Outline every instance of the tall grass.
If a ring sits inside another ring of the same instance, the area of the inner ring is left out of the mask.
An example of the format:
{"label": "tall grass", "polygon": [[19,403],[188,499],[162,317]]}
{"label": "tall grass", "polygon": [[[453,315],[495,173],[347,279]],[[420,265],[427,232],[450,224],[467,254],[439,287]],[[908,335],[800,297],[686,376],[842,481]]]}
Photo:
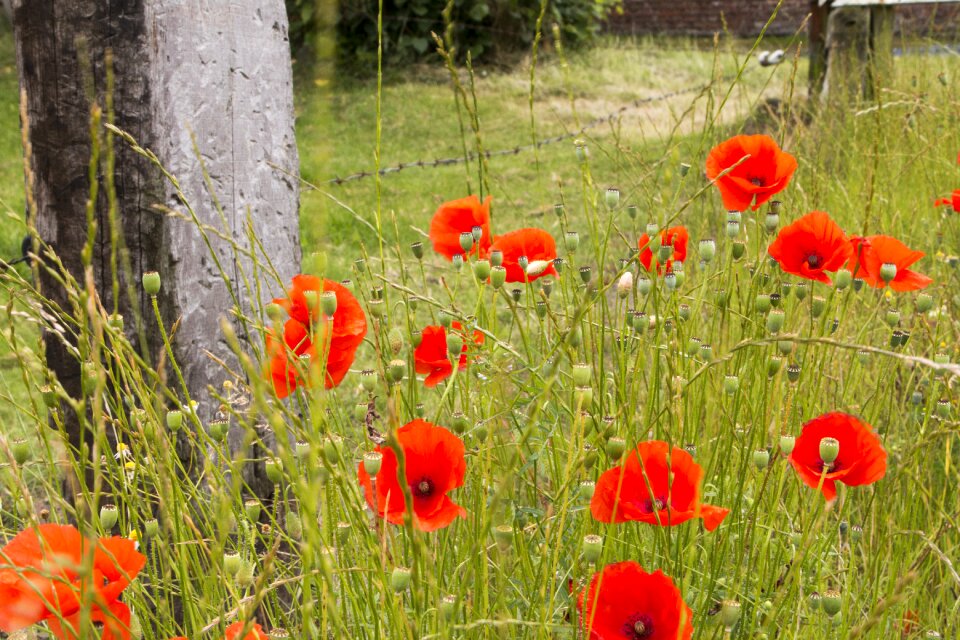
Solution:
{"label": "tall grass", "polygon": [[[781,120],[771,132],[801,163],[782,199],[780,226],[813,209],[827,210],[850,234],[888,233],[929,254],[916,268],[934,277],[932,311],[918,313],[916,295],[800,282],[767,260],[766,210],[745,214],[731,235],[719,197],[701,173],[707,150],[742,125],[725,111],[758,95],[754,80],[718,81],[665,117],[643,142],[618,119],[608,129],[540,154],[540,168],[487,165],[496,233],[535,223],[555,235],[565,267],[555,280],[494,288],[465,265],[459,270],[430,252],[419,260],[409,248],[434,207],[428,175],[444,175],[446,198],[468,195],[452,185],[479,182],[461,168],[383,183],[383,192],[338,194],[342,215],[363,222],[352,246],[325,242],[340,255],[326,271],[349,279],[371,327],[353,370],[336,390],[302,390],[280,402],[263,376],[263,343],[239,345],[227,320],[222,325],[241,363],[217,393],[195,399],[219,405],[219,421],[204,425],[188,410],[179,431],[187,431],[197,466],[191,471],[173,454],[178,428],[167,418],[187,401],[174,376],[166,383],[141,365],[123,331],[101,311],[85,304],[57,319],[76,333],[87,359],[84,397],[65,398],[36,359],[17,359],[27,388],[53,387],[12,407],[39,444],[28,448],[0,438],[1,528],[8,535],[45,520],[78,522],[88,532],[136,534],[149,563],[125,595],[143,637],[221,637],[228,621],[251,618],[297,638],[577,638],[575,596],[598,567],[628,558],[672,576],[693,611],[696,638],[843,638],[956,637],[960,632],[958,501],[960,463],[955,394],[958,292],[957,215],[932,208],[933,198],[960,186],[956,59],[913,57],[897,60],[896,76],[875,103],[823,109],[812,121]],[[467,447],[467,481],[452,494],[469,516],[429,534],[372,517],[356,477],[373,431],[387,436],[418,415],[459,432]],[[588,509],[591,482],[617,463],[619,438],[627,449],[654,438],[689,451],[704,469],[703,500],[732,509],[722,526],[710,534],[696,521],[673,527],[598,524]],[[833,409],[855,413],[876,428],[889,455],[888,474],[874,486],[841,488],[835,503],[802,484],[780,450],[781,435],[797,435],[804,421]],[[486,337],[469,366],[432,390],[413,372],[416,331],[445,317],[479,329]],[[547,126],[520,113],[515,126],[487,133],[503,86],[457,69],[467,133],[453,149],[545,135]],[[683,279],[676,288],[636,264],[637,239],[647,228],[686,224],[692,239]],[[2,286],[21,314],[5,316],[4,337],[13,354],[37,351],[37,338],[18,339],[23,326],[50,328],[31,280],[6,271]],[[561,60],[528,74],[538,85],[515,89],[523,98],[539,93],[556,76],[571,113],[597,82],[590,63],[565,85]],[[385,108],[363,131],[406,140],[397,151],[418,153],[405,133],[383,124],[391,112],[410,118],[393,99],[416,90],[402,85],[376,91]],[[95,437],[93,451],[67,451],[57,428],[68,410],[78,414]],[[78,474],[92,454],[94,479],[76,508],[62,498],[58,479],[66,467]],[[253,496],[241,470],[264,463],[274,486],[269,496]],[[772,333],[757,299],[777,293],[784,327]],[[744,55],[718,48],[713,79],[750,62]],[[799,70],[786,67],[770,81],[787,95],[802,95]],[[261,304],[244,319],[264,336],[273,328]],[[841,613],[827,616],[814,594],[840,592]],[[602,535],[602,553],[594,563],[583,558],[583,539]],[[701,261],[697,247],[707,237],[716,241],[716,257]],[[723,601],[740,603],[738,622],[717,614]],[[616,283],[627,270],[636,276],[626,295],[618,295]],[[116,524],[103,527],[106,503],[121,507]],[[230,451],[225,431],[242,434],[246,447]],[[893,328],[910,333],[905,347],[890,346]],[[589,384],[574,384],[573,366],[587,367]],[[396,203],[426,200],[411,218]],[[447,87],[437,112],[455,113]],[[387,383],[394,360],[402,361],[403,377]],[[607,200],[607,187],[618,187],[621,198]]]}

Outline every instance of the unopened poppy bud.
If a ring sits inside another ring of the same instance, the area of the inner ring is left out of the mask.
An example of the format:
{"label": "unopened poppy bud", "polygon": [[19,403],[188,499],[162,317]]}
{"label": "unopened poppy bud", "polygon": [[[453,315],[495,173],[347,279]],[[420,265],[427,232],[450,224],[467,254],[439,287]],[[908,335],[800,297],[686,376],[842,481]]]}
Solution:
{"label": "unopened poppy bud", "polygon": [[592,404],[593,396],[593,389],[589,386],[578,386],[575,390],[575,401],[578,407],[588,407]]}
{"label": "unopened poppy bud", "polygon": [[768,294],[758,294],[755,299],[755,310],[759,313],[764,314],[770,311],[772,305],[770,297]]}
{"label": "unopened poppy bud", "polygon": [[389,382],[396,383],[402,381],[403,378],[406,371],[407,363],[401,359],[393,359],[388,364],[386,374]]}
{"label": "unopened poppy bud", "polygon": [[615,188],[607,188],[605,195],[605,201],[608,208],[612,209],[616,208],[619,204],[620,200],[620,191]]}
{"label": "unopened poppy bud", "polygon": [[592,270],[590,266],[584,266],[579,268],[579,273],[580,277],[583,283],[589,283],[592,277]]}
{"label": "unopened poppy bud", "polygon": [[626,448],[626,443],[624,439],[619,437],[611,437],[606,441],[605,448],[606,453],[611,460],[618,460],[623,454]]}
{"label": "unopened poppy bud", "polygon": [[301,518],[298,513],[294,511],[290,511],[286,515],[284,520],[285,530],[289,537],[295,540],[300,540],[302,536],[303,531]]}
{"label": "unopened poppy bud", "polygon": [[825,465],[831,465],[838,457],[840,448],[840,444],[837,439],[830,437],[825,437],[820,440],[819,447],[819,453],[821,459]]}
{"label": "unopened poppy bud", "polygon": [[30,443],[25,439],[20,438],[13,440],[10,444],[10,446],[14,459],[18,465],[23,465],[31,456],[31,448]]}
{"label": "unopened poppy bud", "polygon": [[725,393],[732,395],[736,393],[739,388],[739,378],[735,375],[728,375],[724,377],[723,384],[723,388]]}
{"label": "unopened poppy bud", "polygon": [[754,466],[759,470],[765,469],[769,465],[770,455],[766,449],[762,449],[753,451],[752,459]]}
{"label": "unopened poppy bud", "polygon": [[491,285],[496,289],[500,289],[505,282],[506,276],[506,269],[501,266],[494,266],[491,270],[491,277],[490,275]]}
{"label": "unopened poppy bud", "polygon": [[840,592],[836,590],[831,589],[824,592],[822,595],[820,603],[823,610],[829,617],[832,617],[840,611],[842,601]]}
{"label": "unopened poppy bud", "polygon": [[411,569],[404,567],[398,567],[392,570],[390,578],[390,585],[393,591],[398,593],[406,590],[410,586],[412,574]]}
{"label": "unopened poppy bud", "polygon": [[734,259],[738,259],[742,258],[745,253],[745,243],[738,241],[734,241],[731,245],[731,252]]}
{"label": "unopened poppy bud", "polygon": [[277,458],[270,458],[265,463],[265,472],[268,479],[274,484],[279,484],[283,476],[283,468],[282,461]]}
{"label": "unopened poppy bud", "polygon": [[551,266],[551,262],[546,260],[534,260],[525,267],[525,272],[528,277],[536,277],[542,274]]}
{"label": "unopened poppy bud", "polygon": [[617,293],[620,298],[626,298],[630,293],[633,287],[634,278],[632,271],[627,271],[622,274],[617,283]]}
{"label": "unopened poppy bud", "polygon": [[708,263],[712,261],[716,253],[716,242],[712,239],[704,239],[699,241],[698,246],[700,258],[703,262]]}
{"label": "unopened poppy bud", "polygon": [[603,545],[603,539],[601,536],[593,534],[587,534],[583,540],[583,555],[585,560],[591,564],[595,564],[600,557]]}
{"label": "unopened poppy bud", "polygon": [[741,612],[741,606],[738,601],[726,599],[721,602],[720,619],[722,625],[726,628],[731,628],[738,622]]}
{"label": "unopened poppy bud", "polygon": [[933,297],[926,293],[921,293],[917,296],[916,303],[916,310],[921,313],[926,313],[932,308],[933,304]]}
{"label": "unopened poppy bud", "polygon": [[223,568],[225,573],[230,576],[235,576],[241,568],[243,564],[242,558],[238,553],[232,552],[224,553],[223,560]]}
{"label": "unopened poppy bud", "polygon": [[572,377],[576,387],[583,387],[589,385],[591,376],[591,369],[589,365],[584,363],[572,365]]}
{"label": "unopened poppy bud", "polygon": [[838,290],[842,290],[851,285],[853,279],[852,274],[848,269],[842,268],[837,271],[834,280],[834,285]]}
{"label": "unopened poppy bud", "polygon": [[418,241],[411,243],[411,250],[414,256],[419,260],[423,258],[424,253],[423,242]]}
{"label": "unopened poppy bud", "polygon": [[158,295],[161,287],[161,278],[158,272],[154,271],[149,271],[142,274],[142,285],[145,292],[152,297]]}
{"label": "unopened poppy bud", "polygon": [[778,333],[782,328],[784,324],[785,315],[783,311],[778,309],[773,309],[768,315],[766,321],[766,329],[772,334]]}
{"label": "unopened poppy bud", "polygon": [[253,499],[251,499],[244,502],[244,511],[247,519],[253,522],[257,522],[259,519],[262,507],[260,501]]}
{"label": "unopened poppy bud", "polygon": [[889,327],[893,327],[897,326],[900,322],[901,318],[900,312],[893,309],[891,309],[886,312],[885,316],[885,320]]}
{"label": "unopened poppy bud", "polygon": [[105,505],[101,507],[99,514],[100,523],[105,533],[111,531],[118,521],[119,511],[115,505]]}
{"label": "unopened poppy bud", "polygon": [[506,553],[512,549],[514,540],[514,528],[508,524],[503,524],[493,527],[493,535],[498,547],[500,551]]}
{"label": "unopened poppy bud", "polygon": [[465,259],[463,254],[454,254],[451,259],[451,263],[453,267],[456,271],[460,271],[464,263]]}
{"label": "unopened poppy bud", "polygon": [[945,399],[939,399],[936,406],[937,415],[941,418],[945,419],[949,417],[950,413],[950,404],[949,400]]}
{"label": "unopened poppy bud", "polygon": [[451,425],[454,431],[458,434],[463,434],[467,429],[469,425],[468,419],[464,413],[458,410],[451,415]]}
{"label": "unopened poppy bud", "polygon": [[652,281],[648,278],[642,277],[637,280],[637,288],[638,292],[642,295],[648,295],[652,288]]}
{"label": "unopened poppy bud", "polygon": [[628,216],[632,219],[636,218],[638,213],[638,209],[636,205],[629,205],[627,208],[627,212]]}
{"label": "unopened poppy bud", "polygon": [[782,359],[778,356],[772,356],[768,359],[767,366],[767,373],[769,377],[773,377],[779,372],[782,366]]}
{"label": "unopened poppy bud", "polygon": [[740,222],[733,220],[728,220],[726,224],[725,231],[727,237],[732,239],[738,236],[740,231]]}
{"label": "unopened poppy bud", "polygon": [[479,280],[484,281],[491,276],[491,265],[489,261],[484,259],[485,260],[478,260],[473,263],[473,271],[475,275]]}
{"label": "unopened poppy bud", "polygon": [[780,449],[782,453],[788,456],[791,454],[794,449],[795,445],[796,438],[791,435],[781,435],[779,442]]}
{"label": "unopened poppy bud", "polygon": [[375,476],[378,474],[382,464],[382,453],[375,451],[364,453],[362,462],[365,471],[371,476]]}
{"label": "unopened poppy bud", "polygon": [[768,233],[772,233],[776,232],[780,222],[779,214],[775,213],[771,211],[767,213],[764,220],[764,224],[765,228]]}
{"label": "unopened poppy bud", "polygon": [[825,299],[819,296],[815,296],[812,298],[811,309],[811,315],[816,318],[820,316],[825,309],[826,305]]}

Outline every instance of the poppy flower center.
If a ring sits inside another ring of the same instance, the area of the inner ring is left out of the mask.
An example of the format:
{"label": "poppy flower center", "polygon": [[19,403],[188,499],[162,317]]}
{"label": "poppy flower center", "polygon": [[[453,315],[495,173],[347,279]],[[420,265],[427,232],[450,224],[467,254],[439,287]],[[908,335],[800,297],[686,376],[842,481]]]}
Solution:
{"label": "poppy flower center", "polygon": [[640,613],[636,613],[628,619],[624,626],[624,632],[626,637],[631,639],[638,640],[652,636],[654,632],[653,622],[650,616]]}
{"label": "poppy flower center", "polygon": [[645,501],[642,506],[642,510],[647,513],[657,512],[666,508],[667,503],[666,501],[666,497],[656,497]]}
{"label": "poppy flower center", "polygon": [[423,478],[414,486],[414,492],[417,497],[426,498],[432,495],[434,488],[433,482],[427,478]]}
{"label": "poppy flower center", "polygon": [[765,185],[765,181],[760,177],[759,177],[754,176],[749,178],[749,181],[755,186],[763,186]]}
{"label": "poppy flower center", "polygon": [[811,254],[806,258],[806,262],[809,268],[814,269],[818,269],[823,262],[823,257],[818,254]]}

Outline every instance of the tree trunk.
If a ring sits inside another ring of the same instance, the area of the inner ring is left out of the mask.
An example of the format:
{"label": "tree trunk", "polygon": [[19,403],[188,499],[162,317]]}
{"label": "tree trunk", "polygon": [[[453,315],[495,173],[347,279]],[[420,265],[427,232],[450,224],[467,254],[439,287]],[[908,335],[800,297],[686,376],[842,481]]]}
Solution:
{"label": "tree trunk", "polygon": [[[273,166],[297,174],[298,158],[294,137],[292,79],[284,0],[13,0],[13,16],[21,87],[26,93],[39,235],[82,282],[81,249],[87,237],[85,204],[89,194],[90,102],[95,99],[104,104],[108,48],[114,54],[116,124],[153,152],[178,181],[200,223],[226,229],[241,246],[247,247],[246,216],[281,278],[286,280],[299,269],[298,182]],[[242,274],[251,275],[249,260],[238,259],[228,243],[208,233],[212,248],[230,279],[225,283],[196,225],[161,213],[157,206],[185,212],[174,188],[147,159],[118,141],[115,177],[119,226],[135,282],[128,282],[111,266],[111,240],[106,197],[100,197],[96,206],[97,232],[93,258],[95,281],[105,308],[114,308],[113,279],[120,278],[118,309],[129,321],[139,314],[147,331],[145,357],[157,364],[162,348],[150,301],[138,283],[141,272],[156,270],[164,280],[159,301],[167,328],[180,319],[174,342],[175,353],[202,420],[210,420],[217,408],[207,386],[219,389],[227,374],[205,351],[230,364],[236,363],[219,331],[219,317],[229,317],[235,298],[245,313],[251,309]],[[67,347],[50,335],[46,336],[47,361],[67,393],[80,396],[80,365]],[[40,283],[46,297],[66,306],[65,291],[53,278],[43,274]],[[206,186],[193,138],[223,211],[224,223]],[[76,415],[67,430],[74,447],[83,440]],[[281,292],[280,282],[264,282],[264,297]],[[125,295],[129,284],[134,300]]]}

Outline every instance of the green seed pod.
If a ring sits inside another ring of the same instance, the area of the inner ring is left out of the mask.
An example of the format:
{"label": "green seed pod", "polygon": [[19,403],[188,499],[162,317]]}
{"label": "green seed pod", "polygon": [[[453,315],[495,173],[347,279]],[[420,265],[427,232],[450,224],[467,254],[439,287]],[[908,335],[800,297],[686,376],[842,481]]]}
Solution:
{"label": "green seed pod", "polygon": [[56,390],[52,385],[45,385],[39,388],[44,405],[49,409],[55,409],[59,406],[59,401]]}
{"label": "green seed pod", "polygon": [[322,312],[326,317],[331,318],[335,315],[338,307],[338,300],[334,291],[325,291],[320,294],[320,308]]}
{"label": "green seed pod", "polygon": [[853,283],[853,287],[855,292],[861,291],[865,283],[865,281],[861,278],[854,278]]}
{"label": "green seed pod", "polygon": [[728,220],[726,224],[725,231],[727,237],[731,239],[735,238],[739,235],[740,231],[740,222],[733,220]]}
{"label": "green seed pod", "polygon": [[712,360],[713,356],[712,345],[704,343],[700,345],[699,354],[699,358],[704,361],[708,361]]}
{"label": "green seed pod", "polygon": [[857,351],[857,359],[860,365],[865,365],[869,362],[870,358],[870,352],[862,350]]}
{"label": "green seed pod", "polygon": [[277,458],[270,458],[265,463],[265,472],[268,479],[275,485],[280,483],[283,477],[283,468],[282,461]]}
{"label": "green seed pod", "polygon": [[799,379],[801,373],[801,369],[800,365],[795,363],[791,363],[787,368],[787,372],[788,380],[792,383],[796,383]]}
{"label": "green seed pod", "polygon": [[487,280],[491,274],[491,265],[489,261],[484,259],[485,260],[478,260],[473,263],[473,271],[478,280],[483,281]]}
{"label": "green seed pod", "polygon": [[723,382],[723,388],[725,393],[729,395],[734,395],[738,391],[739,387],[739,380],[738,376],[734,375],[725,375]]}
{"label": "green seed pod", "polygon": [[605,200],[606,206],[610,209],[615,209],[619,205],[620,201],[620,193],[619,189],[613,188],[608,188],[605,193]]}
{"label": "green seed pod", "polygon": [[154,271],[144,272],[142,276],[142,285],[144,290],[149,296],[154,297],[158,295],[161,287],[161,278],[158,272]]}
{"label": "green seed pod", "polygon": [[834,285],[838,290],[842,290],[850,286],[853,280],[851,271],[841,267],[836,273],[834,280]]}
{"label": "green seed pod", "polygon": [[812,592],[808,597],[807,601],[808,605],[811,610],[818,610],[820,607],[822,598],[819,592]]}
{"label": "green seed pod", "polygon": [[753,451],[752,458],[753,464],[758,470],[762,470],[768,467],[770,460],[770,453],[765,449]]}
{"label": "green seed pod", "polygon": [[637,281],[637,287],[638,293],[645,296],[645,295],[649,294],[652,288],[652,281],[648,278],[644,277],[640,277]]}
{"label": "green seed pod", "polygon": [[824,612],[830,617],[832,617],[839,613],[841,607],[842,601],[840,592],[832,589],[823,593],[821,600],[821,605]]}
{"label": "green seed pod", "polygon": [[350,533],[352,529],[352,523],[344,521],[339,521],[336,527],[336,536],[338,541],[342,546],[348,539]]}
{"label": "green seed pod", "polygon": [[253,563],[246,562],[242,562],[240,569],[235,574],[234,579],[237,586],[242,589],[246,589],[252,585],[254,581],[254,572],[255,568]]}
{"label": "green seed pod", "polygon": [[777,340],[777,346],[778,350],[783,356],[789,355],[793,352],[794,346],[793,341],[789,340]]}
{"label": "green seed pod", "polygon": [[702,341],[698,338],[692,337],[688,340],[687,345],[686,352],[688,356],[692,357],[696,355],[700,352],[700,348]]}
{"label": "green seed pod", "polygon": [[230,576],[234,576],[239,572],[243,565],[243,561],[240,555],[235,552],[228,552],[223,555],[223,568],[225,573]]}
{"label": "green seed pod", "polygon": [[30,459],[31,455],[31,444],[25,439],[19,438],[10,442],[10,448],[14,459],[18,465],[22,465]]}
{"label": "green seed pod", "polygon": [[368,403],[355,403],[353,411],[353,417],[357,420],[364,420],[368,413]]}
{"label": "green seed pod", "polygon": [[825,437],[820,440],[819,447],[819,451],[820,457],[824,464],[830,465],[835,461],[838,456],[840,448],[840,444],[837,439],[830,437]]}
{"label": "green seed pod", "polygon": [[592,387],[586,386],[580,386],[575,388],[575,402],[578,407],[589,407],[592,405],[593,397],[593,391]]}
{"label": "green seed pod", "polygon": [[105,533],[110,532],[117,523],[119,515],[119,511],[115,505],[103,505],[100,510],[99,515],[100,523]]}
{"label": "green seed pod", "polygon": [[938,416],[943,419],[949,418],[951,411],[951,407],[950,403],[948,399],[939,399],[936,406],[936,411]]}
{"label": "green seed pod", "polygon": [[459,272],[462,268],[465,262],[465,258],[463,254],[455,254],[451,259],[451,263],[454,269]]}
{"label": "green seed pod", "polygon": [[166,421],[167,428],[174,432],[178,431],[182,427],[183,421],[183,412],[179,410],[171,410],[166,413],[165,421]]}
{"label": "green seed pod", "polygon": [[896,264],[890,263],[882,263],[880,270],[880,276],[882,280],[886,283],[890,282],[896,277],[897,273],[897,268]]}
{"label": "green seed pod", "polygon": [[933,297],[926,293],[922,293],[917,296],[915,305],[918,313],[926,313],[930,311],[933,305]]}
{"label": "green seed pod", "polygon": [[767,373],[770,378],[774,376],[780,371],[782,364],[782,359],[778,356],[772,356],[768,359],[767,366]]}
{"label": "green seed pod", "polygon": [[738,621],[741,614],[741,606],[738,601],[730,600],[723,600],[721,604],[720,617],[721,624],[726,628],[732,628]]}
{"label": "green seed pod", "polygon": [[812,297],[811,311],[811,315],[815,318],[821,316],[826,306],[826,302],[823,297],[817,296]]}
{"label": "green seed pod", "polygon": [[587,501],[591,500],[594,494],[595,490],[595,483],[591,481],[586,481],[581,483],[580,488],[580,493]]}
{"label": "green seed pod", "polygon": [[709,263],[714,259],[716,252],[716,244],[715,240],[709,238],[700,240],[698,244],[699,253],[701,260],[705,263]]}
{"label": "green seed pod", "polygon": [[765,314],[770,311],[772,305],[770,297],[768,294],[758,294],[755,299],[755,304],[754,306],[756,311],[761,314]]}
{"label": "green seed pod", "polygon": [[605,448],[606,453],[611,460],[619,460],[625,450],[626,446],[625,439],[618,437],[611,437],[606,441]]}
{"label": "green seed pod", "polygon": [[572,370],[572,376],[575,386],[580,387],[589,385],[591,377],[591,369],[590,365],[583,363],[573,365]]}
{"label": "green seed pod", "polygon": [[475,240],[472,231],[468,232],[464,232],[460,233],[459,238],[459,243],[464,253],[469,253],[473,247]]}
{"label": "green seed pod", "polygon": [[374,370],[366,369],[361,371],[360,376],[361,385],[366,392],[373,392],[377,385],[377,375]]}
{"label": "green seed pod", "polygon": [[452,356],[458,358],[462,352],[464,344],[463,337],[457,332],[451,331],[446,334],[446,340],[447,352]]}
{"label": "green seed pod", "polygon": [[368,475],[372,477],[378,474],[382,465],[382,453],[376,451],[364,453],[362,462],[364,469]]}
{"label": "green seed pod", "polygon": [[782,453],[788,456],[791,454],[794,449],[796,440],[794,436],[790,435],[781,435],[779,442],[780,449]]}
{"label": "green seed pod", "polygon": [[564,242],[567,252],[572,254],[576,252],[580,244],[579,233],[576,231],[566,231],[564,238]]}
{"label": "green seed pod", "polygon": [[603,543],[603,539],[601,536],[593,534],[589,534],[584,537],[582,546],[584,559],[591,564],[596,564],[602,552]]}
{"label": "green seed pod", "polygon": [[514,543],[514,528],[508,524],[502,524],[494,527],[493,530],[493,536],[500,551],[506,553],[512,550]]}
{"label": "green seed pod", "polygon": [[506,269],[501,266],[494,266],[491,270],[491,274],[490,278],[493,288],[499,290],[504,285],[506,278]]}
{"label": "green seed pod", "polygon": [[738,260],[744,256],[746,248],[744,243],[739,241],[734,241],[731,245],[731,253],[734,259]]}
{"label": "green seed pod", "polygon": [[567,338],[566,338],[568,345],[575,348],[580,346],[582,342],[582,332],[579,326],[576,326],[571,328],[567,335]]}
{"label": "green seed pod", "polygon": [[797,283],[794,287],[794,291],[797,299],[801,301],[805,299],[808,293],[809,288],[806,283]]}
{"label": "green seed pod", "polygon": [[261,503],[257,500],[252,499],[244,501],[244,511],[247,519],[253,522],[259,521],[262,507]]}
{"label": "green seed pod", "polygon": [[638,209],[636,205],[628,205],[627,212],[628,216],[632,219],[636,219],[638,213]]}
{"label": "green seed pod", "polygon": [[146,539],[153,539],[158,535],[159,531],[159,522],[155,519],[149,519],[144,522],[144,535]]}
{"label": "green seed pod", "polygon": [[327,436],[323,442],[322,448],[324,457],[329,464],[336,465],[340,459],[340,450],[342,447],[342,440],[337,436]]}
{"label": "green seed pod", "polygon": [[579,268],[579,274],[582,282],[585,284],[589,283],[592,277],[592,268],[588,266],[584,266]]}
{"label": "green seed pod", "polygon": [[411,244],[411,250],[416,259],[421,260],[424,254],[424,250],[423,243],[418,241]]}
{"label": "green seed pod", "polygon": [[777,309],[772,309],[768,315],[766,321],[766,327],[769,333],[776,334],[783,328],[785,317],[784,311]]}
{"label": "green seed pod", "polygon": [[442,616],[446,621],[450,621],[454,619],[457,613],[457,600],[455,595],[446,595],[440,600],[439,610]]}
{"label": "green seed pod", "polygon": [[401,382],[406,371],[407,365],[406,361],[399,359],[394,359],[389,362],[387,369],[387,376],[389,380],[394,383]]}
{"label": "green seed pod", "polygon": [[766,214],[764,221],[764,226],[767,232],[771,234],[775,233],[779,227],[780,219],[779,214],[778,214],[771,211]]}
{"label": "green seed pod", "polygon": [[451,425],[454,431],[458,434],[463,434],[469,426],[469,422],[465,414],[458,410],[451,415]]}
{"label": "green seed pod", "polygon": [[286,515],[284,522],[287,535],[294,540],[299,540],[302,538],[303,530],[301,518],[298,513],[294,511],[290,511]]}

